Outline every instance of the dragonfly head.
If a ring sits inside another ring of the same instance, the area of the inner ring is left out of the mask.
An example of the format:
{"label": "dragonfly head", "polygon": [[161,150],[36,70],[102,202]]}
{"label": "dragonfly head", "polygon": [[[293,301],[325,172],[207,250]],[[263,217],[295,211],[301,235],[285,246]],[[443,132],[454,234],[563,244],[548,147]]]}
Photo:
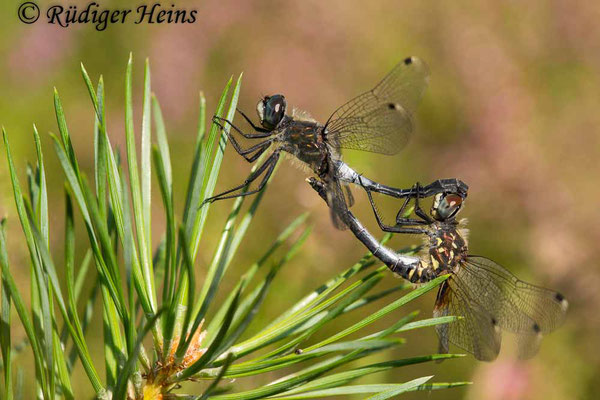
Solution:
{"label": "dragonfly head", "polygon": [[453,193],[439,193],[435,195],[433,203],[431,209],[431,213],[432,217],[439,221],[446,221],[453,218],[457,215],[461,208],[464,200],[464,198],[457,194]]}
{"label": "dragonfly head", "polygon": [[284,96],[280,94],[276,94],[272,96],[266,96],[257,103],[257,111],[261,124],[265,129],[274,130],[282,121],[286,111],[287,104]]}

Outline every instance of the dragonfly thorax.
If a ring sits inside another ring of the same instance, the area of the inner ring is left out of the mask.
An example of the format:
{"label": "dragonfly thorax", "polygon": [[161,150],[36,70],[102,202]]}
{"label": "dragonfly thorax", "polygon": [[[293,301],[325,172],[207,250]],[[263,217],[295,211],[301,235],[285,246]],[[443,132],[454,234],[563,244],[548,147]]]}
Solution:
{"label": "dragonfly thorax", "polygon": [[321,136],[322,125],[314,121],[308,120],[297,120],[287,117],[278,129],[280,132],[276,139],[281,145],[282,150],[292,155],[300,161],[306,164],[318,175],[324,174],[329,167],[329,159],[331,155],[329,148]]}
{"label": "dragonfly thorax", "polygon": [[446,272],[455,272],[456,268],[466,259],[468,250],[466,240],[460,234],[455,224],[441,223],[436,223],[431,227],[433,228],[430,234],[429,252],[429,256],[432,268],[440,274]]}

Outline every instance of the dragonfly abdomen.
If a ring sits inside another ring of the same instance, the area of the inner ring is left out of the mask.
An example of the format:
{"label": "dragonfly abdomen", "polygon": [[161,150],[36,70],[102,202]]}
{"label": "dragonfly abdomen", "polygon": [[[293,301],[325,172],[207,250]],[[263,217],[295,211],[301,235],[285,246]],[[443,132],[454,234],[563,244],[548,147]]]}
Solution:
{"label": "dragonfly abdomen", "polygon": [[424,283],[434,279],[437,275],[430,265],[422,260],[420,260],[417,266],[412,265],[408,265],[404,263],[399,262],[394,265],[389,267],[391,271],[405,279],[413,283]]}

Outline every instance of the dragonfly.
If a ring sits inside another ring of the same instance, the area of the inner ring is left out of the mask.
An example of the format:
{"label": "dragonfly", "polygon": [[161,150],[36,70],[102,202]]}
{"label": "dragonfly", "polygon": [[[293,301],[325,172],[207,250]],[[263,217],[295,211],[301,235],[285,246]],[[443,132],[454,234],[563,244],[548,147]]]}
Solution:
{"label": "dragonfly", "polygon": [[[558,292],[524,282],[497,263],[485,257],[468,254],[467,233],[464,221],[457,221],[456,217],[464,203],[467,194],[448,191],[434,194],[429,215],[419,205],[420,194],[414,196],[414,213],[418,218],[405,217],[411,197],[406,198],[396,217],[396,225],[385,225],[370,192],[367,188],[367,194],[379,226],[385,232],[425,235],[428,239],[428,249],[418,257],[402,255],[380,244],[362,225],[348,209],[345,219],[355,236],[377,257],[395,273],[414,283],[423,283],[445,274],[451,275],[439,286],[433,313],[435,317],[455,316],[460,318],[451,323],[436,325],[440,353],[448,353],[450,342],[474,355],[477,360],[492,361],[497,358],[501,346],[502,330],[516,334],[518,347],[518,357],[524,359],[531,358],[537,353],[542,337],[558,328],[565,320],[568,304],[564,296]],[[326,201],[325,187],[315,179],[308,182]],[[413,190],[420,192],[418,183]]]}
{"label": "dragonfly", "polygon": [[[378,223],[382,230],[388,232],[426,235],[430,247],[420,259],[423,269],[415,272],[420,277],[428,278],[450,273],[449,278],[442,283],[438,291],[434,308],[434,316],[441,317],[452,315],[460,317],[455,323],[436,325],[441,353],[449,352],[449,342],[473,354],[479,360],[492,361],[499,355],[503,330],[517,335],[518,356],[523,359],[531,358],[537,353],[542,337],[558,328],[565,320],[568,303],[563,295],[555,291],[527,283],[519,279],[501,265],[485,257],[469,254],[465,220],[456,220],[467,196],[449,192],[435,194],[429,215],[419,206],[419,195],[414,197],[414,213],[418,218],[413,219],[404,217],[410,198],[405,200],[396,217],[396,224],[392,226],[384,224],[370,192],[367,188],[368,197]],[[420,191],[417,183],[415,190]]]}
{"label": "dragonfly", "polygon": [[[264,188],[282,154],[286,153],[300,162],[317,176],[326,188],[333,224],[340,229],[345,229],[347,225],[343,218],[346,209],[354,203],[348,184],[358,184],[360,175],[342,161],[341,150],[352,149],[388,155],[396,154],[405,146],[414,130],[414,113],[427,85],[429,71],[426,63],[416,57],[408,57],[396,65],[387,76],[372,89],[352,99],[335,110],[323,125],[304,112],[296,109],[289,111],[286,98],[281,94],[265,96],[257,102],[257,112],[260,124],[256,124],[242,110],[236,109],[255,132],[246,133],[231,121],[215,115],[212,119],[227,135],[234,150],[247,161],[253,163],[267,151],[271,152],[243,183],[219,194],[204,200],[203,205],[214,201],[255,194]],[[373,191],[396,197],[415,196],[413,189],[397,189],[362,177],[363,186]],[[459,191],[465,186],[457,179],[436,180],[419,193],[424,196],[450,190]],[[246,139],[257,142],[244,148],[240,141]],[[257,182],[256,188],[251,188],[252,182]]]}

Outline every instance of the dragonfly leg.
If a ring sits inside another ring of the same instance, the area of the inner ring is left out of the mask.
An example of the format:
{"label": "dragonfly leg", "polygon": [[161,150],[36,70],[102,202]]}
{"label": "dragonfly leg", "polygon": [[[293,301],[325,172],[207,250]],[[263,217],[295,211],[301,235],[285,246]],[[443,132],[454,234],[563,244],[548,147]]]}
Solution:
{"label": "dragonfly leg", "polygon": [[[270,147],[271,141],[267,140],[250,147],[250,148],[246,149],[239,149],[235,146],[238,144],[231,140],[231,142],[237,152],[249,162],[251,163],[255,161]],[[253,152],[255,153],[251,155],[247,155]]]}
{"label": "dragonfly leg", "polygon": [[[230,122],[217,116],[213,117],[213,122],[223,130],[227,135],[232,145],[238,154],[245,158],[249,162],[253,162],[268,148],[271,143],[271,140],[266,140],[250,147],[251,148],[243,149],[239,143],[231,133],[227,130],[225,128],[221,121]],[[239,133],[243,134],[237,127],[230,123],[231,127]],[[247,155],[256,151],[256,153],[251,156]]]}
{"label": "dragonfly leg", "polygon": [[[402,221],[407,220],[408,218],[404,216],[407,207],[411,199],[410,197],[406,197],[401,207],[397,213],[396,216],[396,223],[399,224],[401,220]],[[375,205],[372,199],[371,193],[368,190],[368,196],[372,206],[374,208]]]}
{"label": "dragonfly leg", "polygon": [[[253,172],[248,177],[243,183],[237,186],[219,194],[204,200],[200,206],[201,207],[206,203],[210,203],[219,200],[248,196],[259,192],[263,189],[274,170],[280,155],[280,151],[275,151]],[[257,188],[251,191],[236,193],[232,193],[245,188],[260,177],[264,172],[264,175]]]}
{"label": "dragonfly leg", "polygon": [[415,206],[414,213],[424,221],[428,224],[430,224],[434,222],[433,218],[430,217],[420,206],[420,194],[422,190],[422,189],[421,185],[417,182],[415,185],[416,194],[415,199]]}
{"label": "dragonfly leg", "polygon": [[252,122],[251,127],[259,133],[246,133],[244,132],[230,121],[224,118],[217,116],[213,116],[213,121],[218,121],[222,123],[226,123],[230,125],[237,132],[244,137],[248,139],[266,138],[273,135],[273,131],[267,131],[266,129],[255,126]]}
{"label": "dragonfly leg", "polygon": [[247,138],[263,137],[269,137],[272,132],[262,127],[255,125],[253,121],[242,111],[238,108],[236,108],[236,111],[239,112],[242,116],[255,131],[261,133],[266,134],[265,136],[255,135],[253,135],[249,137],[247,135]]}
{"label": "dragonfly leg", "polygon": [[[380,229],[386,232],[414,234],[421,234],[426,233],[425,229],[414,226],[416,225],[424,225],[423,221],[400,217],[404,212],[411,198],[407,196],[396,218],[396,226],[387,225],[383,222],[373,198],[370,189],[365,188],[369,201]],[[358,181],[361,181],[360,176]]]}
{"label": "dragonfly leg", "polygon": [[[407,196],[404,201],[401,207],[396,215],[396,226],[411,225],[427,225],[430,221],[422,219],[413,219],[405,216],[407,206],[412,198],[412,196]],[[418,206],[419,197],[421,196],[420,185],[419,183],[416,183],[411,190],[415,193],[415,208],[421,210]]]}

